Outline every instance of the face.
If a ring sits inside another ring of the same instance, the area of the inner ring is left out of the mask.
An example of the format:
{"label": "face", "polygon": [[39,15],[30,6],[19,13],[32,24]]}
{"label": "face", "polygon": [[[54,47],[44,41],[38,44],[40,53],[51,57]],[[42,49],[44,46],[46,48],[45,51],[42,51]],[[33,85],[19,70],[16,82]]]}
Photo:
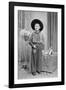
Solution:
{"label": "face", "polygon": [[35,28],[36,32],[39,32],[40,26],[38,23],[36,25],[35,23]]}

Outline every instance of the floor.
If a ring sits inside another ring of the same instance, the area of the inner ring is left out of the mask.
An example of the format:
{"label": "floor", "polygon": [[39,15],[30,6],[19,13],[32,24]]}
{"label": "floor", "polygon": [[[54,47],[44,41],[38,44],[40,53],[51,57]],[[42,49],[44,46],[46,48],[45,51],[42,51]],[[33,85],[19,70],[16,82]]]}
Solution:
{"label": "floor", "polygon": [[55,71],[51,73],[47,72],[41,72],[39,75],[37,72],[35,76],[31,74],[31,73],[26,70],[22,69],[19,70],[19,76],[18,74],[19,79],[29,79],[33,78],[31,79],[36,78],[44,78],[48,77],[46,78],[50,77],[48,78],[52,77],[56,77],[57,75],[57,70],[55,70]]}
{"label": "floor", "polygon": [[[42,62],[42,69],[43,71],[41,72],[41,74],[38,74],[37,72],[35,76],[32,75],[31,73],[30,70],[29,70],[22,68],[22,65],[18,65],[19,68],[18,68],[18,79],[30,79],[30,78],[46,78],[47,77],[47,78],[50,78],[50,77],[57,77],[57,57],[56,56],[51,56],[51,57],[46,58],[42,60],[45,60],[45,61]],[[46,63],[48,63],[46,64]],[[45,59],[46,59],[46,60]]]}

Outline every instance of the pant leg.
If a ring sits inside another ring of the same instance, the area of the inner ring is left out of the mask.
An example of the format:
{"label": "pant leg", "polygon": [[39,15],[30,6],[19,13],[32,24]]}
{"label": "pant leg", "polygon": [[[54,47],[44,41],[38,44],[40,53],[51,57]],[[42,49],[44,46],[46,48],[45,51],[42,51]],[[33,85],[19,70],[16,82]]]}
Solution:
{"label": "pant leg", "polygon": [[36,72],[36,53],[32,52],[34,51],[32,49],[31,61],[31,72],[37,73]]}
{"label": "pant leg", "polygon": [[36,62],[36,71],[37,71],[41,72],[42,66],[42,52],[39,47],[37,50],[37,55],[36,59],[37,57]]}

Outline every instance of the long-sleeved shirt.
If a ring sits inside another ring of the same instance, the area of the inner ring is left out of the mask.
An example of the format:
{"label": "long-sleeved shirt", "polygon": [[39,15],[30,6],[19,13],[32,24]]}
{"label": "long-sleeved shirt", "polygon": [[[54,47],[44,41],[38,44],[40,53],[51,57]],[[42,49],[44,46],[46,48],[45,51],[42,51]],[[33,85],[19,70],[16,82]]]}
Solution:
{"label": "long-sleeved shirt", "polygon": [[41,49],[44,49],[44,40],[41,34],[39,33],[33,32],[30,38],[29,43],[33,48],[34,46],[34,44],[40,44]]}

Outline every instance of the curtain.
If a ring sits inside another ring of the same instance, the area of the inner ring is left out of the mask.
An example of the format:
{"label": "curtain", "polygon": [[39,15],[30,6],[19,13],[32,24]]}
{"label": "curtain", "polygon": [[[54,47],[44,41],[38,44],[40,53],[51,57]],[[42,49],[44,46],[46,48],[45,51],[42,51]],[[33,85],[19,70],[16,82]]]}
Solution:
{"label": "curtain", "polygon": [[[54,52],[57,52],[57,27],[58,29],[57,24],[57,13],[53,12],[48,12],[47,15],[47,21],[48,19],[47,24],[47,32],[48,40],[47,38],[48,42],[47,40],[48,44],[47,42],[48,46],[47,44],[48,48],[48,50],[51,46]],[[43,70],[45,71],[52,72],[57,70],[57,55],[53,54],[54,55],[49,55],[45,56],[43,60],[44,60],[43,63],[43,67],[44,65]],[[56,72],[55,74],[57,75]]]}
{"label": "curtain", "polygon": [[54,51],[57,51],[57,13],[55,12],[48,12],[48,48],[53,47]]}

